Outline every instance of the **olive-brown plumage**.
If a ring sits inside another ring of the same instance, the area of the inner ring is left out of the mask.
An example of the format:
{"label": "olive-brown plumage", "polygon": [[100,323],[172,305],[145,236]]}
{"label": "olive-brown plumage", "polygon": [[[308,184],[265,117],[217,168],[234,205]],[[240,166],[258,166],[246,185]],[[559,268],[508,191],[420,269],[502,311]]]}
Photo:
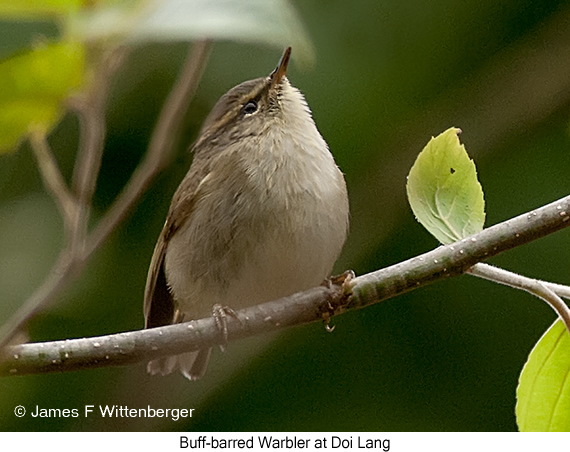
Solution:
{"label": "olive-brown plumage", "polygon": [[[346,238],[348,227],[348,199],[344,179],[316,126],[302,94],[290,84],[285,75],[291,49],[287,48],[276,70],[268,76],[245,82],[231,89],[219,100],[206,120],[193,149],[194,157],[191,167],[174,195],[166,221],[154,251],[147,280],[144,311],[147,328],[209,316],[215,304],[238,309],[290,295],[317,285],[328,276]],[[148,371],[153,374],[168,374],[178,367],[187,378],[193,380],[202,377],[207,367],[210,349],[150,361]]]}

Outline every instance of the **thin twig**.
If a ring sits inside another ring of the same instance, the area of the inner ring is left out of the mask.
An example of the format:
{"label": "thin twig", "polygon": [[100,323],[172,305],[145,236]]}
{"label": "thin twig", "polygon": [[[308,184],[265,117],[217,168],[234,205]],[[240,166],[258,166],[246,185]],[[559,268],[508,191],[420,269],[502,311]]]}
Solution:
{"label": "thin twig", "polygon": [[13,339],[28,320],[52,302],[59,293],[65,289],[68,285],[81,271],[83,267],[82,262],[73,258],[67,251],[62,251],[58,259],[52,268],[48,276],[43,282],[9,320],[0,327],[0,350]]}
{"label": "thin twig", "polygon": [[111,50],[102,63],[101,68],[97,73],[93,88],[87,94],[87,98],[76,97],[71,105],[81,117],[81,147],[77,156],[73,177],[73,189],[80,201],[85,204],[89,204],[95,191],[96,183],[101,164],[102,152],[104,148],[103,143],[106,134],[105,113],[111,78],[120,67],[127,55],[128,47],[122,46]]}
{"label": "thin twig", "polygon": [[563,298],[570,299],[570,286],[554,283],[541,280],[537,280],[549,289],[556,293],[558,296]]}
{"label": "thin twig", "polygon": [[[74,178],[74,186],[83,201],[80,212],[73,212],[70,227],[71,238],[44,282],[34,293],[0,329],[0,348],[6,346],[28,320],[52,300],[73,280],[79,275],[86,261],[122,220],[150,183],[153,178],[168,162],[173,152],[173,144],[183,119],[183,114],[195,92],[202,75],[210,46],[207,40],[195,44],[176,83],[161,113],[144,161],[137,168],[126,187],[94,231],[86,238],[86,227],[89,214],[89,207],[100,165],[104,139],[104,111],[105,99],[99,99],[99,106],[89,111],[89,122],[82,138],[81,155],[77,160]],[[103,91],[90,94],[89,99],[99,96],[107,96],[107,81],[94,86]],[[111,59],[111,63],[103,72],[109,76],[111,69],[116,69],[116,61]],[[57,166],[55,159],[50,162]]]}
{"label": "thin twig", "polygon": [[31,136],[32,143],[45,184],[52,193],[63,215],[67,238],[65,246],[57,261],[42,284],[32,295],[0,329],[0,348],[7,344],[27,321],[44,307],[72,281],[79,275],[86,260],[84,251],[91,200],[93,194],[104,146],[105,127],[104,114],[109,83],[112,74],[119,66],[115,58],[110,56],[102,64],[102,68],[89,92],[83,100],[70,100],[70,106],[75,108],[80,114],[82,133],[80,141],[80,149],[74,170],[74,192],[70,191],[66,185],[44,135],[42,140],[36,133]]}
{"label": "thin twig", "polygon": [[[458,276],[480,261],[570,226],[569,216],[570,208],[570,195],[560,200],[531,212],[493,226],[458,242],[440,247],[432,251],[392,266],[352,279],[343,286],[319,287],[278,300],[237,311],[236,318],[229,316],[227,320],[228,341],[234,340],[311,322],[327,320],[331,315],[366,307],[445,278]],[[80,370],[88,368],[125,365],[215,345],[224,340],[213,318],[206,318],[182,324],[93,338],[11,346],[6,349],[5,360],[0,367],[0,375],[19,375]]]}
{"label": "thin twig", "polygon": [[555,284],[526,277],[506,270],[482,263],[479,263],[468,269],[466,273],[501,284],[526,291],[547,302],[558,314],[565,324],[568,331],[570,334],[570,309],[559,296],[567,296],[570,292],[570,288],[566,286]]}
{"label": "thin twig", "polygon": [[201,41],[194,44],[177,81],[170,93],[163,107],[144,159],[136,169],[128,183],[121,193],[91,234],[86,249],[88,255],[98,248],[101,244],[116,227],[122,221],[139,198],[146,190],[154,178],[169,163],[174,151],[174,145],[184,118],[184,113],[187,109],[194,95],[205,68],[211,45],[210,41]]}
{"label": "thin twig", "polygon": [[78,206],[69,243],[70,248],[82,253],[87,235],[87,227],[91,211],[91,204],[101,166],[106,132],[105,114],[111,79],[126,57],[128,47],[122,46],[113,49],[102,58],[101,66],[96,75],[91,88],[85,95],[74,98],[70,104],[79,115],[81,130],[80,146],[74,169],[72,187],[78,202]]}
{"label": "thin twig", "polygon": [[71,226],[71,221],[75,214],[74,212],[77,208],[76,200],[68,188],[59,168],[57,161],[49,145],[44,131],[33,131],[30,135],[30,142],[36,158],[37,164],[45,186],[53,197],[55,202],[61,213],[67,232]]}

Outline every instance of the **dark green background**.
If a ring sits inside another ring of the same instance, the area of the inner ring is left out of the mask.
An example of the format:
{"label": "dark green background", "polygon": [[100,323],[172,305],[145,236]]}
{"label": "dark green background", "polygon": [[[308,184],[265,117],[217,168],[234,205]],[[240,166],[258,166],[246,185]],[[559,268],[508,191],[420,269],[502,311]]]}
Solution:
{"label": "dark green background", "polygon": [[[345,174],[351,199],[351,234],[335,270],[353,269],[359,274],[397,262],[438,246],[436,241],[415,221],[405,198],[406,173],[429,138],[454,125],[463,129],[461,138],[476,163],[487,203],[487,225],[494,224],[570,193],[570,139],[569,134],[570,68],[570,2],[534,0],[423,1],[419,0],[299,1],[294,2],[316,46],[317,62],[312,70],[292,64],[288,76],[305,93],[319,128]],[[517,379],[529,351],[555,317],[549,308],[529,295],[464,275],[334,319],[335,331],[329,335],[319,323],[230,345],[226,354],[216,351],[206,379],[192,384],[179,375],[148,377],[143,365],[71,373],[0,379],[0,430],[321,430],[325,431],[370,430],[505,431],[517,429],[514,414]],[[188,117],[176,162],[160,176],[130,217],[92,259],[81,278],[54,305],[30,322],[30,340],[39,341],[108,334],[143,327],[142,296],[150,257],[174,190],[191,162],[186,147],[193,140],[204,117],[220,95],[238,82],[270,73],[280,56],[280,49],[224,42],[215,44],[211,59]],[[5,320],[45,277],[62,243],[62,227],[56,207],[45,193],[27,145],[16,153],[0,157],[0,317]],[[144,151],[156,117],[186,51],[186,44],[149,47],[135,50],[114,84],[108,115],[107,145],[95,201],[96,214],[100,215],[122,187]],[[531,276],[569,283],[570,233],[564,231],[491,259],[494,264]],[[192,421],[87,418],[55,419],[15,418],[13,407],[78,408],[81,414],[86,404],[163,408],[195,408]],[[50,138],[66,177],[72,169],[77,137],[77,121],[68,116]],[[50,26],[42,26],[42,33],[54,33]],[[14,43],[22,37],[13,29]]]}

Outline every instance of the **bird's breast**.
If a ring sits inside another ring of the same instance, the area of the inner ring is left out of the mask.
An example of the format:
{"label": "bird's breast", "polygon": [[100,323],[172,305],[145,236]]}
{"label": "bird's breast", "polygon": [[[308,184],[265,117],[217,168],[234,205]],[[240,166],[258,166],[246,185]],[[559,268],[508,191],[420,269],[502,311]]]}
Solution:
{"label": "bird's breast", "polygon": [[175,298],[190,319],[209,315],[214,304],[222,304],[236,309],[289,295],[317,285],[329,275],[346,238],[348,223],[348,203],[344,179],[324,141],[319,135],[288,134],[277,132],[264,134],[263,139],[253,138],[241,147],[230,148],[217,165],[213,166],[207,181],[204,185],[189,220],[172,238],[168,246],[165,260],[167,279]]}

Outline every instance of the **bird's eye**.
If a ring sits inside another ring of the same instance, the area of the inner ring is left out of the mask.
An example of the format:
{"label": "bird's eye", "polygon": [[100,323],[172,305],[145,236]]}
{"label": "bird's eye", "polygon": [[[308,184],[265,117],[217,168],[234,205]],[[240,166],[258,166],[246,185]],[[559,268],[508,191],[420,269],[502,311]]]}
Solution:
{"label": "bird's eye", "polygon": [[254,100],[249,100],[242,108],[242,113],[247,115],[252,114],[256,112],[258,108],[258,103]]}

